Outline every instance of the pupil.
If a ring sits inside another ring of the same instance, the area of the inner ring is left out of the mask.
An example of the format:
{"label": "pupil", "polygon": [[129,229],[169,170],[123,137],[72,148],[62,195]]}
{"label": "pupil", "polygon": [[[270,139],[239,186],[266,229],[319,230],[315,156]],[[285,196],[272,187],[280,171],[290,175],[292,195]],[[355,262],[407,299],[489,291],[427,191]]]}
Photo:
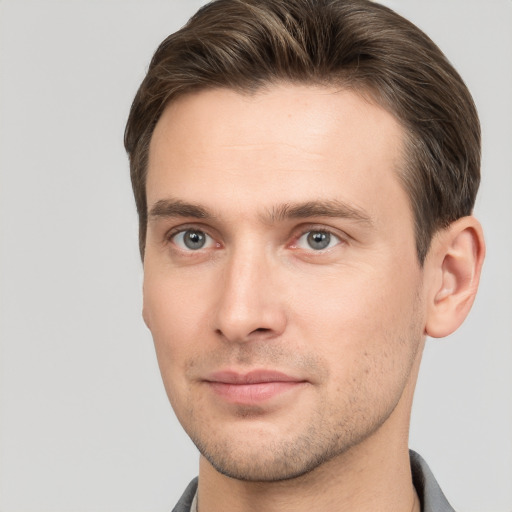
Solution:
{"label": "pupil", "polygon": [[319,250],[324,249],[329,246],[330,240],[330,233],[320,232],[316,231],[318,232],[312,232],[308,234],[307,240],[311,248]]}
{"label": "pupil", "polygon": [[184,240],[185,245],[190,249],[199,249],[203,247],[205,243],[205,236],[203,232],[190,230],[185,233]]}

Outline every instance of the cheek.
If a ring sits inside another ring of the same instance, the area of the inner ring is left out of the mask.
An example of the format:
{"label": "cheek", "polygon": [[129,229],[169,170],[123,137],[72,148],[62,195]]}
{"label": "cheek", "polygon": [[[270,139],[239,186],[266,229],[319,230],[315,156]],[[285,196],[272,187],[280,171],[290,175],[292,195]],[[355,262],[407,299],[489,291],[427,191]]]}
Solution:
{"label": "cheek", "polygon": [[145,276],[144,283],[144,313],[149,328],[152,334],[159,364],[163,376],[170,374],[177,375],[177,372],[171,371],[184,366],[187,359],[200,351],[198,342],[205,336],[200,337],[201,326],[205,322],[203,305],[204,301],[202,292],[188,283],[165,276],[154,276],[150,274]]}
{"label": "cheek", "polygon": [[182,398],[189,395],[188,384],[183,377],[186,373],[187,361],[196,357],[199,352],[193,342],[199,338],[196,328],[199,324],[196,303],[181,289],[180,293],[176,293],[176,284],[161,276],[155,279],[150,275],[146,275],[144,281],[144,310],[147,323],[152,335],[159,367],[166,393],[173,408],[179,410],[184,407]]}
{"label": "cheek", "polygon": [[398,358],[402,352],[408,352],[408,347],[403,346],[405,341],[412,336],[416,337],[421,330],[418,304],[419,272],[412,264],[407,267],[389,264],[386,272],[381,270],[387,266],[360,266],[356,268],[342,268],[331,274],[312,280],[309,285],[314,285],[314,293],[307,282],[295,296],[291,308],[299,313],[294,314],[300,332],[308,339],[313,339],[317,350],[321,351],[326,360],[331,360],[346,367],[348,372],[356,365],[373,364],[368,361],[383,359],[384,363],[393,358],[394,352]]}
{"label": "cheek", "polygon": [[422,339],[420,304],[417,293],[411,289],[408,295],[384,291],[387,282],[373,283],[372,287],[346,282],[343,290],[351,293],[336,295],[336,289],[331,289],[331,300],[315,306],[311,303],[323,317],[323,322],[314,324],[312,316],[308,320],[306,309],[301,331],[308,329],[307,337],[313,340],[315,351],[328,364],[330,377],[326,381],[333,410],[337,407],[341,410],[350,410],[356,405],[361,414],[369,418],[380,415],[397,403],[410,376]]}

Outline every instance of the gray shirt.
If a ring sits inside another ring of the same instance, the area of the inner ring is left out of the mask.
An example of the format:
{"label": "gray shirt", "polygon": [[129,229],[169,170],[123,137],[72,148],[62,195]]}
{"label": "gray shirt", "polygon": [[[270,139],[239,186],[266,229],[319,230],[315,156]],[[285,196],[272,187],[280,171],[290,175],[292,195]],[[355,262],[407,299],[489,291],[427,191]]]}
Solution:
{"label": "gray shirt", "polygon": [[[413,482],[421,503],[421,508],[422,512],[455,512],[448,502],[425,461],[415,452],[410,449],[410,457]],[[189,485],[172,512],[194,512],[191,508],[196,496],[198,479],[196,477]]]}

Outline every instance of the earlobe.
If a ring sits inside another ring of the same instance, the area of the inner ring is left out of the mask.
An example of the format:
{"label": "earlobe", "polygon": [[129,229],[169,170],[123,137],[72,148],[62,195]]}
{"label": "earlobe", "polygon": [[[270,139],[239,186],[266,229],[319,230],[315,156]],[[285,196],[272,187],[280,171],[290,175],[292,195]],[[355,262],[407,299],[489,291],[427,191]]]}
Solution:
{"label": "earlobe", "polygon": [[150,324],[148,315],[145,307],[143,306],[142,310],[142,314],[143,320],[146,326],[150,329]]}
{"label": "earlobe", "polygon": [[145,300],[143,300],[142,315],[143,320],[148,329],[151,330],[150,321],[150,316],[148,312]]}
{"label": "earlobe", "polygon": [[427,335],[437,338],[447,336],[456,330],[462,323],[471,309],[478,287],[481,270],[485,254],[485,244],[480,223],[472,215],[457,220],[438,234],[432,242],[432,246],[425,264],[429,266],[428,275],[432,277],[429,287],[427,318],[425,331]]}
{"label": "earlobe", "polygon": [[147,328],[151,331],[150,322],[150,317],[147,304],[146,303],[145,283],[145,279],[144,278],[142,285],[142,295],[143,299],[142,304],[142,317],[145,324]]}

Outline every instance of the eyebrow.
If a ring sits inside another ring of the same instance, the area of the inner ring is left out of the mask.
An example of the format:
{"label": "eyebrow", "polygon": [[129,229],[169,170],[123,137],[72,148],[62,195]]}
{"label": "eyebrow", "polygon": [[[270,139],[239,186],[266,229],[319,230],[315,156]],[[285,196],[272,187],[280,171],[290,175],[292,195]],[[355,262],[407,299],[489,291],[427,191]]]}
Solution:
{"label": "eyebrow", "polygon": [[[321,200],[317,201],[309,201],[301,203],[286,203],[272,207],[271,209],[266,211],[262,218],[264,222],[276,223],[292,219],[301,219],[317,217],[344,218],[371,226],[373,225],[372,219],[364,210],[347,204],[338,200]],[[197,204],[189,203],[176,199],[164,199],[156,202],[151,208],[149,212],[149,219],[168,218],[186,218],[211,219],[216,217],[207,209]]]}
{"label": "eyebrow", "polygon": [[310,201],[303,203],[288,203],[274,207],[270,211],[268,216],[271,222],[277,222],[289,219],[301,219],[313,217],[320,217],[343,218],[351,220],[372,226],[373,224],[372,218],[364,210],[347,204],[338,200],[320,200],[318,201]]}
{"label": "eyebrow", "polygon": [[158,200],[151,208],[148,215],[150,219],[173,217],[182,217],[204,219],[209,219],[214,216],[206,209],[198,205],[174,199]]}

